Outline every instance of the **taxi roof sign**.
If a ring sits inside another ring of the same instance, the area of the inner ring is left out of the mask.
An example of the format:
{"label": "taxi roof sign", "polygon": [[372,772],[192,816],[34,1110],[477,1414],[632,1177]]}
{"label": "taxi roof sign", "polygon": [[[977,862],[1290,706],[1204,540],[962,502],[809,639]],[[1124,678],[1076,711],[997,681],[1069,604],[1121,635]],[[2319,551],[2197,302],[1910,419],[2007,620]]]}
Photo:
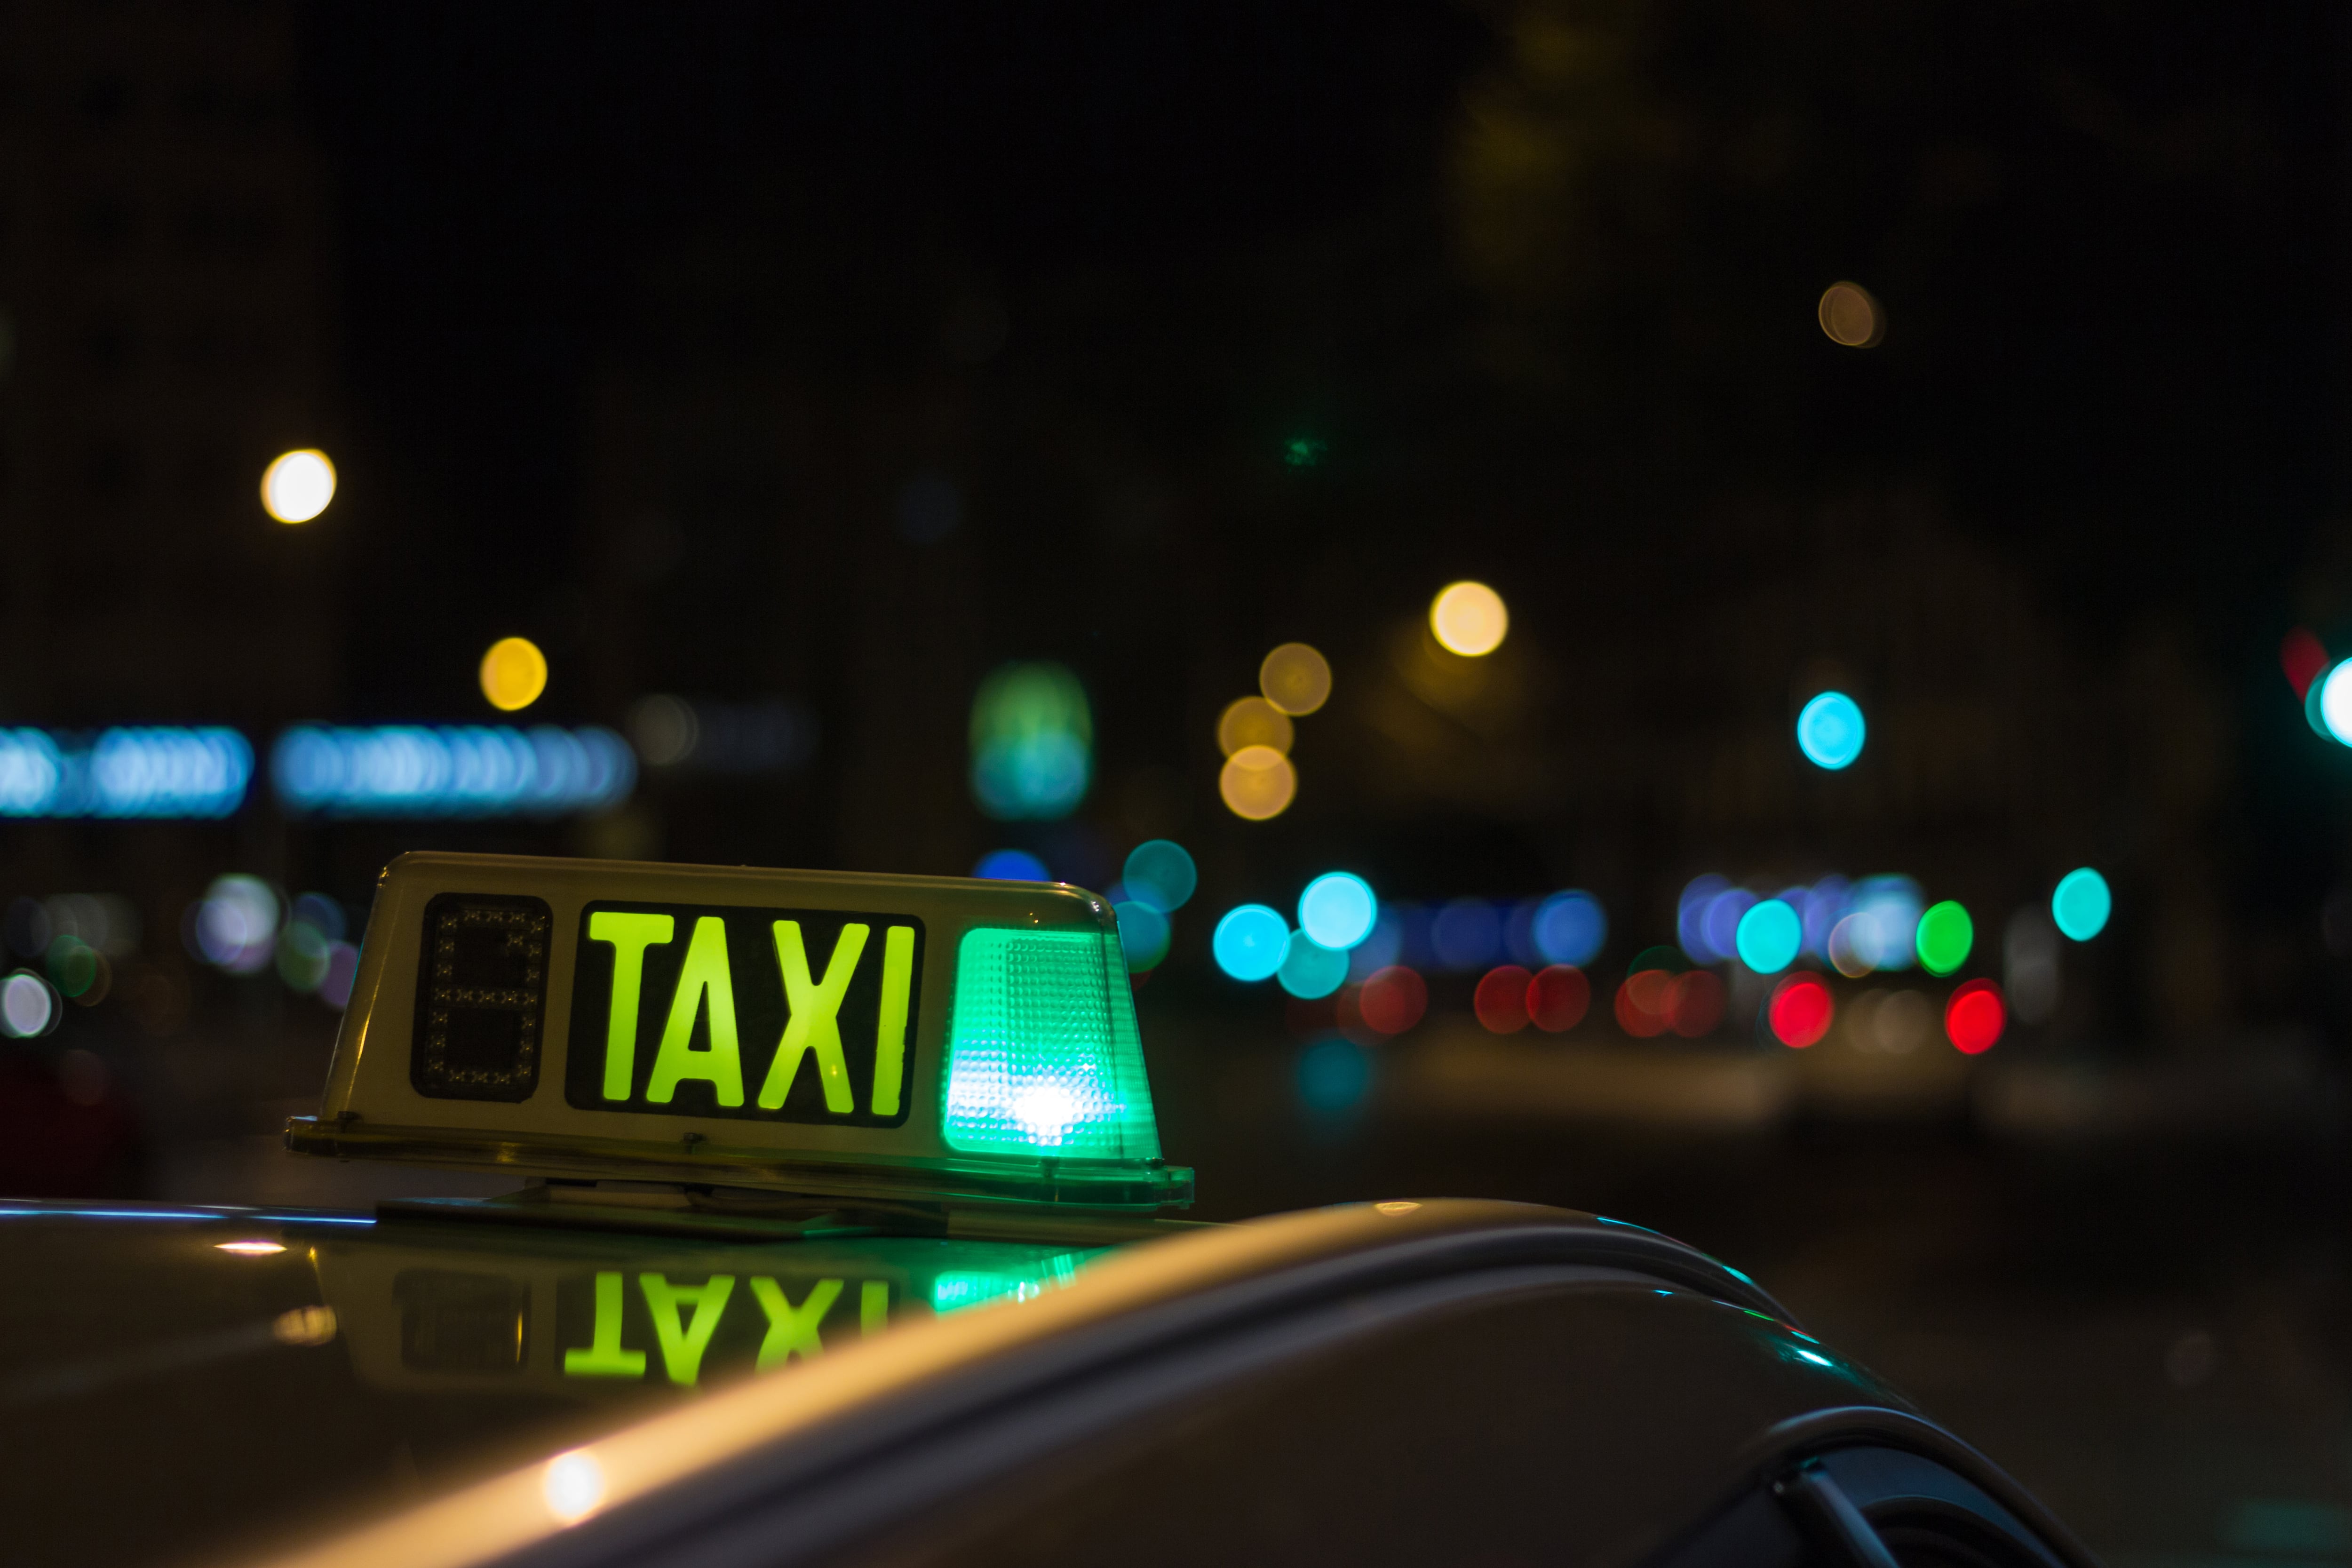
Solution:
{"label": "taxi roof sign", "polygon": [[1116,918],[1106,900],[1069,885],[415,852],[394,860],[381,879],[320,1116],[289,1122],[289,1149],[336,1157],[404,1160],[572,1178],[618,1178],[770,1189],[799,1195],[943,1203],[1037,1202],[1135,1209],[1189,1203],[1192,1173],[1163,1163]]}

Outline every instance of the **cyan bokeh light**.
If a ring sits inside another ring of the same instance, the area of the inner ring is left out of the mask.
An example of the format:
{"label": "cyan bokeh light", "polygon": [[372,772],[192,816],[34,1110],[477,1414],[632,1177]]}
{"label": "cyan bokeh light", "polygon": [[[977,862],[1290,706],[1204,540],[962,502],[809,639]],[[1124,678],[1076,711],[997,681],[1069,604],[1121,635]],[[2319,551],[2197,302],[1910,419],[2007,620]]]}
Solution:
{"label": "cyan bokeh light", "polygon": [[1378,914],[1378,900],[1367,881],[1349,872],[1329,872],[1312,879],[1302,894],[1298,905],[1299,927],[1312,942],[1324,948],[1343,952],[1358,945],[1371,932]]}
{"label": "cyan bokeh light", "polygon": [[1795,910],[1780,900],[1771,899],[1756,903],[1740,917],[1734,939],[1738,958],[1750,970],[1760,974],[1776,973],[1787,968],[1796,958],[1802,942],[1802,924]]}
{"label": "cyan bokeh light", "polygon": [[1126,858],[1121,879],[1130,897],[1166,914],[1181,907],[1192,897],[1197,887],[1197,868],[1192,856],[1180,845],[1166,839],[1152,839],[1137,846]]}
{"label": "cyan bokeh light", "polygon": [[1835,690],[1821,692],[1803,706],[1796,725],[1798,744],[1809,761],[1826,770],[1836,771],[1847,767],[1858,758],[1864,747],[1867,727],[1858,702],[1844,693]]}
{"label": "cyan bokeh light", "polygon": [[1234,979],[1254,983],[1272,977],[1282,965],[1289,935],[1287,924],[1278,912],[1262,904],[1244,904],[1227,912],[1219,921],[1213,937],[1213,955],[1219,967]]}
{"label": "cyan bokeh light", "polygon": [[1290,932],[1276,975],[1282,989],[1301,999],[1315,999],[1330,994],[1346,982],[1349,965],[1348,952],[1321,946],[1302,931]]}
{"label": "cyan bokeh light", "polygon": [[1166,958],[1171,943],[1171,929],[1166,914],[1148,904],[1129,900],[1114,905],[1123,950],[1129,972],[1141,973],[1154,968]]}
{"label": "cyan bokeh light", "polygon": [[2086,867],[2074,869],[2060,880],[2052,899],[2052,917],[2063,934],[2075,942],[2086,942],[2096,936],[2107,923],[2112,912],[2112,894],[2105,877],[2095,869]]}
{"label": "cyan bokeh light", "polygon": [[2352,658],[2337,662],[2321,679],[2318,689],[2318,711],[2327,735],[2341,744],[2352,745]]}

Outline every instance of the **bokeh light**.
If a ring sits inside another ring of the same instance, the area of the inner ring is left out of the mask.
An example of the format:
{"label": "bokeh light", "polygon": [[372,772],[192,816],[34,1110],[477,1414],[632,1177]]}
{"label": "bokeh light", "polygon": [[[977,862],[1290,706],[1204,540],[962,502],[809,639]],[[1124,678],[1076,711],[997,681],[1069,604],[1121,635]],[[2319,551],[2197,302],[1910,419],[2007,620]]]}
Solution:
{"label": "bokeh light", "polygon": [[1966,909],[1955,900],[1942,900],[1923,912],[1916,927],[1915,948],[1922,967],[1935,976],[1949,975],[1966,962],[1973,945],[1973,923]]}
{"label": "bokeh light", "polygon": [[1297,1087],[1301,1102],[1310,1112],[1334,1116],[1356,1109],[1369,1097],[1374,1084],[1376,1064],[1371,1051],[1339,1035],[1328,1035],[1309,1043],[1301,1050],[1297,1066]]}
{"label": "bokeh light", "polygon": [[1045,862],[1034,854],[1019,848],[1000,848],[984,855],[973,868],[972,876],[978,879],[1043,882],[1053,880]]}
{"label": "bokeh light", "polygon": [[1715,949],[1708,939],[1705,929],[1707,914],[1715,900],[1730,888],[1728,880],[1717,873],[1706,873],[1692,879],[1678,897],[1676,930],[1679,945],[1693,961],[1703,963],[1719,962],[1731,956],[1728,952]]}
{"label": "bokeh light", "polygon": [[2352,745],[2352,658],[2336,663],[2320,680],[2317,687],[2317,711],[2327,736],[2340,743]]}
{"label": "bokeh light", "polygon": [[1333,680],[1329,665],[1321,653],[1307,644],[1294,642],[1276,647],[1262,662],[1259,686],[1265,700],[1286,715],[1304,716],[1319,710],[1328,700]]}
{"label": "bokeh light", "polygon": [[982,681],[973,700],[970,730],[971,788],[982,811],[1000,820],[1054,820],[1068,816],[1084,799],[1091,781],[1093,734],[1090,706],[1083,686],[1070,670],[1058,663],[1036,662],[1003,666]]}
{"label": "bokeh light", "polygon": [[0,730],[0,816],[65,818],[209,819],[230,816],[243,804],[253,770],[252,749],[242,734],[232,729],[135,727],[105,729],[95,739],[29,729]]}
{"label": "bokeh light", "polygon": [[1280,914],[1263,904],[1244,904],[1229,910],[1220,921],[1212,937],[1213,959],[1226,974],[1237,980],[1255,983],[1273,977],[1283,963],[1289,935],[1288,926]]}
{"label": "bokeh light", "polygon": [[1134,847],[1124,863],[1121,879],[1130,898],[1170,914],[1188,901],[1197,888],[1198,873],[1192,855],[1180,845],[1166,839],[1151,839]]}
{"label": "bokeh light", "polygon": [[1590,1007],[1591,985],[1587,977],[1579,967],[1557,963],[1536,973],[1528,984],[1527,1008],[1530,1022],[1546,1033],[1561,1033],[1572,1028],[1582,1020]]}
{"label": "bokeh light", "polygon": [[1629,1035],[1638,1038],[1651,1038],[1664,1033],[1669,1026],[1667,1009],[1675,973],[1664,968],[1635,969],[1619,987],[1614,1003],[1614,1012],[1621,1027]]}
{"label": "bokeh light", "polygon": [[1369,979],[1375,972],[1398,963],[1402,953],[1404,931],[1402,919],[1395,909],[1384,906],[1376,916],[1370,933],[1349,952],[1350,979],[1360,984]]}
{"label": "bokeh light", "polygon": [[268,464],[260,483],[260,495],[267,513],[280,523],[298,524],[312,520],[321,514],[334,497],[337,480],[332,463],[323,452],[313,448],[285,452]]}
{"label": "bokeh light", "polygon": [[531,705],[544,693],[548,679],[548,665],[543,654],[535,644],[521,637],[508,637],[494,643],[485,654],[479,667],[480,689],[491,705],[504,711],[515,711]]}
{"label": "bokeh light", "polygon": [[1227,760],[1219,776],[1219,795],[1230,811],[1248,821],[1265,821],[1280,815],[1293,803],[1297,791],[1297,774],[1292,763],[1284,753],[1267,745],[1250,745],[1234,752]]}
{"label": "bokeh light", "polygon": [[1502,599],[1495,590],[1480,582],[1464,581],[1449,584],[1436,595],[1430,609],[1430,626],[1436,641],[1448,651],[1466,657],[1481,657],[1490,654],[1504,642],[1508,627],[1508,614]]}
{"label": "bokeh light", "polygon": [[2308,627],[2297,626],[2289,631],[2283,639],[2280,650],[2281,667],[2299,701],[2306,697],[2312,686],[2332,662],[2325,646]]}
{"label": "bokeh light", "polygon": [[1849,902],[1850,910],[1869,919],[1857,924],[1851,934],[1858,955],[1875,970],[1908,969],[1916,960],[1916,931],[1923,902],[1918,884],[1905,875],[1885,875],[1865,879],[1854,886]]}
{"label": "bokeh light", "polygon": [[2006,1009],[2000,987],[1989,979],[1979,978],[1963,984],[1954,991],[1945,1009],[1945,1029],[1949,1041],[1965,1055],[1979,1055],[1997,1043],[2006,1025]]}
{"label": "bokeh light", "polygon": [[1286,754],[1295,743],[1295,728],[1289,716],[1263,697],[1244,697],[1230,703],[1219,717],[1217,736],[1221,752],[1229,757],[1246,748],[1261,745]]}
{"label": "bokeh light", "polygon": [[1529,994],[1534,977],[1524,968],[1513,963],[1496,967],[1482,976],[1474,993],[1474,1011],[1480,1024],[1491,1033],[1510,1035],[1525,1028],[1530,1023]]}
{"label": "bokeh light", "polygon": [[1813,697],[1803,707],[1797,721],[1796,736],[1801,752],[1817,766],[1832,772],[1851,765],[1860,755],[1866,738],[1866,724],[1858,702],[1842,691],[1827,690]]}
{"label": "bokeh light", "polygon": [[275,891],[259,879],[248,875],[230,874],[216,878],[189,914],[187,927],[189,944],[196,957],[235,974],[255,974],[269,965],[274,952],[281,910]]}
{"label": "bokeh light", "polygon": [[1445,970],[1458,973],[1480,970],[1493,963],[1502,953],[1502,920],[1494,906],[1484,900],[1466,899],[1454,900],[1438,911],[1431,925],[1431,944],[1438,965]]}
{"label": "bokeh light", "polygon": [[1664,1012],[1670,1029],[1682,1037],[1696,1038],[1712,1032],[1720,1025],[1724,1010],[1725,992],[1721,978],[1710,969],[1695,969],[1675,976],[1666,991]]}
{"label": "bokeh light", "polygon": [[1832,927],[1825,949],[1829,963],[1842,974],[1849,978],[1858,978],[1873,972],[1876,967],[1875,957],[1883,943],[1874,916],[1859,912],[1843,916]]}
{"label": "bokeh light", "polygon": [[2076,942],[2088,942],[2105,930],[2112,912],[2112,895],[2105,879],[2096,869],[2084,866],[2067,873],[2057,884],[2051,903],[2052,917],[2063,935]]}
{"label": "bokeh light", "polygon": [[1376,971],[1363,984],[1356,998],[1357,1011],[1365,1025],[1382,1035],[1398,1036],[1412,1028],[1426,1013],[1428,989],[1422,976],[1411,967],[1393,965]]}
{"label": "bokeh light", "polygon": [[1804,1048],[1817,1042],[1830,1030],[1835,1008],[1829,987],[1820,977],[1808,972],[1789,975],[1775,987],[1767,1005],[1767,1021],[1773,1037],[1793,1048]]}
{"label": "bokeh light", "polygon": [[1817,304],[1817,318],[1825,335],[1840,345],[1855,348],[1873,348],[1882,340],[1885,327],[1883,309],[1872,294],[1857,283],[1841,280],[1825,289]]}
{"label": "bokeh light", "polygon": [[1131,900],[1114,904],[1123,952],[1130,973],[1145,973],[1156,967],[1166,958],[1171,942],[1171,929],[1166,913],[1150,905]]}
{"label": "bokeh light", "polygon": [[635,757],[617,733],[592,725],[572,731],[543,724],[526,731],[505,727],[298,727],[282,734],[272,750],[270,771],[279,802],[289,813],[354,818],[480,817],[512,815],[546,816],[608,809],[627,799],[635,783]]}
{"label": "bokeh light", "polygon": [[1608,924],[1605,910],[1594,896],[1580,889],[1569,889],[1548,897],[1537,909],[1530,931],[1538,954],[1550,965],[1580,967],[1591,963],[1606,943]]}
{"label": "bokeh light", "polygon": [[1303,931],[1290,931],[1276,977],[1283,989],[1292,995],[1309,1001],[1329,995],[1345,983],[1349,967],[1346,952],[1322,946]]}
{"label": "bokeh light", "polygon": [[1802,942],[1802,922],[1793,908],[1780,899],[1759,900],[1740,917],[1735,931],[1736,952],[1742,963],[1758,974],[1773,974],[1784,970],[1796,959]]}
{"label": "bokeh light", "polygon": [[1738,955],[1738,929],[1748,913],[1759,901],[1758,895],[1743,888],[1727,887],[1709,900],[1697,923],[1704,952],[1694,952],[1689,954],[1696,962],[1708,963],[1726,961]]}
{"label": "bokeh light", "polygon": [[0,980],[0,1034],[14,1038],[34,1037],[48,1033],[58,1021],[60,1011],[55,993],[40,976],[20,970]]}
{"label": "bokeh light", "polygon": [[1311,940],[1326,948],[1343,951],[1354,948],[1371,933],[1378,913],[1378,900],[1367,881],[1350,873],[1334,871],[1318,877],[1308,883],[1298,902],[1299,927]]}

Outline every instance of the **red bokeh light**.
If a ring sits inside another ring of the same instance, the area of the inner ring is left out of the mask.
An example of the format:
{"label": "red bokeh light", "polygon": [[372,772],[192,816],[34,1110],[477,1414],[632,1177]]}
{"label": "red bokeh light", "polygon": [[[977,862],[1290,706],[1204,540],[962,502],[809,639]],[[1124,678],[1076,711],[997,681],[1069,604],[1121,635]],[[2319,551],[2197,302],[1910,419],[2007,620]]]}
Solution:
{"label": "red bokeh light", "polygon": [[1521,966],[1506,964],[1491,970],[1480,981],[1474,994],[1474,1009],[1481,1024],[1491,1032],[1503,1035],[1517,1032],[1529,1024],[1529,991],[1534,977]]}
{"label": "red bokeh light", "polygon": [[1969,1055],[1980,1054],[1995,1044],[2005,1028],[2006,1007],[1998,985],[1990,979],[1979,978],[1965,983],[1954,991],[1945,1011],[1945,1029],[1955,1047]]}
{"label": "red bokeh light", "polygon": [[1654,1037],[1667,1029],[1666,1005],[1675,976],[1666,970],[1644,970],[1629,976],[1616,994],[1614,1011],[1620,1024],[1629,1035],[1641,1038]]}
{"label": "red bokeh light", "polygon": [[1667,989],[1665,1015],[1674,1033],[1684,1037],[1696,1037],[1712,1032],[1721,1021],[1724,1005],[1723,986],[1719,977],[1711,970],[1695,969],[1675,978]]}
{"label": "red bokeh light", "polygon": [[2313,681],[2328,668],[2331,660],[2323,642],[2307,628],[2299,626],[2287,633],[2280,647],[2281,667],[2299,699],[2305,697]]}
{"label": "red bokeh light", "polygon": [[1561,1033],[1575,1026],[1584,1016],[1590,1005],[1591,987],[1587,977],[1575,966],[1557,964],[1546,967],[1533,976],[1527,992],[1527,1012],[1537,1027],[1548,1033]]}
{"label": "red bokeh light", "polygon": [[1355,1006],[1364,1024],[1380,1034],[1391,1036],[1404,1033],[1420,1021],[1427,1007],[1427,990],[1423,978],[1412,968],[1397,965],[1381,969],[1369,977],[1355,998]]}
{"label": "red bokeh light", "polygon": [[1769,1001],[1768,1014],[1769,1026],[1775,1037],[1792,1048],[1803,1048],[1817,1042],[1828,1032],[1835,1010],[1829,986],[1818,976],[1805,972],[1786,976],[1776,987]]}

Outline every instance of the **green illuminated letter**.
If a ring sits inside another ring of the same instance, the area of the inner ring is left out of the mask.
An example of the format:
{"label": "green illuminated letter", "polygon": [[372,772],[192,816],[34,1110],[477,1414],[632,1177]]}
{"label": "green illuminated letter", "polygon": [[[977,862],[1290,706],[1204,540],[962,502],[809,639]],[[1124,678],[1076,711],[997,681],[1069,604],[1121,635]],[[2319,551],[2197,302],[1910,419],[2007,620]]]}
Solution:
{"label": "green illuminated letter", "polygon": [[861,1283],[860,1303],[861,1331],[862,1334],[872,1334],[887,1327],[889,1290],[888,1282],[882,1280],[867,1280]]}
{"label": "green illuminated letter", "polygon": [[[698,1381],[700,1360],[716,1330],[735,1281],[731,1275],[712,1275],[701,1287],[670,1286],[661,1273],[640,1274],[640,1286],[650,1310],[667,1377],[674,1384],[691,1386]],[[681,1329],[679,1307],[690,1304],[694,1310],[690,1322]]]}
{"label": "green illuminated letter", "polygon": [[[697,920],[645,1096],[649,1103],[668,1104],[679,1081],[691,1079],[712,1082],[719,1106],[740,1107],[743,1100],[740,1061],[732,988],[723,920],[706,915]],[[709,1047],[700,1052],[688,1048],[693,1024],[708,995]]]}
{"label": "green illuminated letter", "polygon": [[789,1009],[788,1022],[759,1095],[760,1108],[773,1110],[783,1106],[804,1052],[814,1050],[828,1111],[846,1114],[854,1110],[836,1016],[869,933],[867,925],[845,924],[821,984],[813,983],[799,922],[779,920],[772,929]]}
{"label": "green illuminated letter", "polygon": [[606,1100],[626,1100],[630,1095],[645,952],[648,946],[668,943],[674,936],[674,917],[664,914],[599,911],[590,916],[589,939],[612,943],[614,949],[603,1092]]}
{"label": "green illuminated letter", "polygon": [[900,1107],[905,1043],[911,987],[914,930],[908,926],[892,926],[887,930],[879,1015],[877,1028],[875,1070],[871,1110],[877,1116],[896,1116]]}
{"label": "green illuminated letter", "polygon": [[756,1367],[762,1372],[782,1363],[796,1352],[805,1359],[815,1357],[824,1350],[818,1331],[822,1321],[842,1291],[845,1282],[839,1279],[824,1279],[817,1283],[799,1308],[793,1307],[776,1281],[772,1278],[754,1277],[749,1282],[768,1320],[768,1331],[757,1357]]}
{"label": "green illuminated letter", "polygon": [[[619,1271],[598,1271],[594,1280],[594,1314],[591,1347],[567,1349],[564,1355],[564,1374],[573,1376],[643,1377],[646,1364],[646,1352],[622,1349],[621,1336],[625,1279]],[[635,920],[652,917],[622,917]]]}

